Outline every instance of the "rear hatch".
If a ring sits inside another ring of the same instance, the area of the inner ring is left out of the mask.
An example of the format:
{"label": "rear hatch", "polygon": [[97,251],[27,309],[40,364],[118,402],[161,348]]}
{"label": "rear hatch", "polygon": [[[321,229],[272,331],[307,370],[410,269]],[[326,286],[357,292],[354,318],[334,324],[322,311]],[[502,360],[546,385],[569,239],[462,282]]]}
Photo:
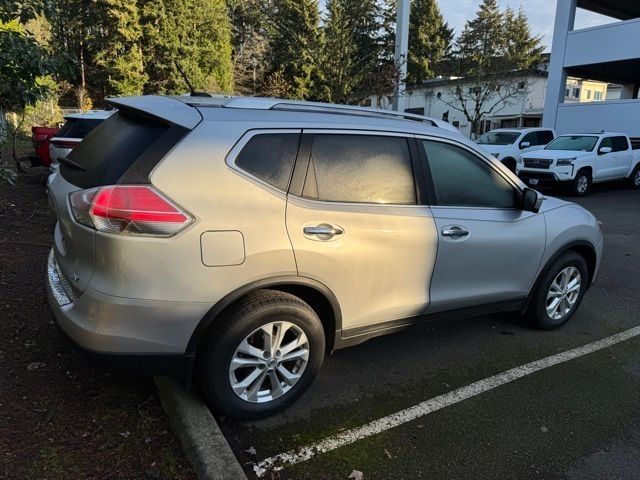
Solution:
{"label": "rear hatch", "polygon": [[49,187],[49,202],[58,219],[54,234],[54,250],[59,269],[77,295],[84,291],[93,273],[95,266],[95,239],[96,231],[80,224],[74,219],[69,202],[69,194],[76,191],[117,184],[148,184],[150,172],[183,137],[202,120],[196,109],[174,99],[163,97],[131,97],[111,101],[119,110],[89,133],[81,144],[70,153],[66,160],[62,160],[59,172],[53,175]]}

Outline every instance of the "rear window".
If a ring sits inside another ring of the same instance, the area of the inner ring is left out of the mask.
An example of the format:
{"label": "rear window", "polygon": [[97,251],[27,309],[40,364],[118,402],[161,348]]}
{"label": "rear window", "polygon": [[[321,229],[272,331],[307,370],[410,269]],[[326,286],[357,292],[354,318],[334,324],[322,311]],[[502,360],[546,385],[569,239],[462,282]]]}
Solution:
{"label": "rear window", "polygon": [[60,171],[65,180],[81,188],[88,188],[119,183],[148,183],[148,175],[153,168],[185,134],[188,130],[182,127],[169,125],[143,115],[123,110],[119,110],[93,130],[67,157],[70,163],[61,162]]}
{"label": "rear window", "polygon": [[101,119],[92,119],[68,118],[66,122],[56,134],[55,137],[70,138],[79,138],[83,139],[85,137],[97,126],[105,120]]}

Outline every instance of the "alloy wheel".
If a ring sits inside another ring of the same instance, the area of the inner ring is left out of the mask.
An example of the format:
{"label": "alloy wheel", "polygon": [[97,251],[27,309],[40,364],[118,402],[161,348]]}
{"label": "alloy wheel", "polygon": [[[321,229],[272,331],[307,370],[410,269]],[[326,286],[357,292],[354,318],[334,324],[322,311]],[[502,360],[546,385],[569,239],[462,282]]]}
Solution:
{"label": "alloy wheel", "polygon": [[254,403],[262,403],[274,400],[285,394],[300,380],[309,360],[309,343],[307,337],[301,328],[292,323],[283,321],[275,321],[264,325],[250,333],[238,346],[231,361],[229,369],[229,380],[233,391],[243,400]]}
{"label": "alloy wheel", "polygon": [[577,191],[582,194],[586,192],[588,187],[588,179],[586,175],[582,175],[578,180],[577,185]]}
{"label": "alloy wheel", "polygon": [[549,289],[546,300],[546,311],[549,317],[554,320],[559,320],[568,314],[577,302],[581,289],[581,275],[579,270],[575,267],[571,266],[564,269],[556,276]]}

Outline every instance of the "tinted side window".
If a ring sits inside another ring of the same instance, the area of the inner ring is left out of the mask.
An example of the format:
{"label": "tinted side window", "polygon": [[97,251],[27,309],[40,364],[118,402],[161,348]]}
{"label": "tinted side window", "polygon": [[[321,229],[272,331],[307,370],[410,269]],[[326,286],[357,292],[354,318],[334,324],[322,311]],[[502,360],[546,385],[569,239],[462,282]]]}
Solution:
{"label": "tinted side window", "polygon": [[625,151],[629,149],[629,146],[628,141],[626,137],[618,136],[619,137],[614,137],[612,142],[613,144],[613,150],[614,152]]}
{"label": "tinted side window", "polygon": [[530,142],[530,146],[534,146],[538,145],[538,139],[537,134],[536,132],[533,132],[526,134],[523,138],[520,143],[526,142]]}
{"label": "tinted side window", "polygon": [[598,150],[605,147],[612,148],[613,151],[613,139],[612,137],[608,137],[603,139],[599,147],[598,146]]}
{"label": "tinted side window", "polygon": [[281,190],[287,191],[289,182],[298,148],[300,135],[295,133],[275,133],[271,134],[257,134],[249,140],[235,160],[236,165],[248,173]]}
{"label": "tinted side window", "polygon": [[542,146],[546,145],[551,142],[554,138],[554,135],[552,131],[539,131],[538,134],[538,145],[542,145]]}
{"label": "tinted side window", "polygon": [[423,142],[432,176],[438,205],[445,206],[489,207],[498,208],[513,208],[515,204],[515,190],[510,184],[485,162],[466,150],[450,144],[432,141]]}
{"label": "tinted side window", "polygon": [[368,135],[314,135],[310,161],[303,191],[303,196],[326,201],[389,204],[416,204],[416,196],[414,180],[408,144],[406,138]]}

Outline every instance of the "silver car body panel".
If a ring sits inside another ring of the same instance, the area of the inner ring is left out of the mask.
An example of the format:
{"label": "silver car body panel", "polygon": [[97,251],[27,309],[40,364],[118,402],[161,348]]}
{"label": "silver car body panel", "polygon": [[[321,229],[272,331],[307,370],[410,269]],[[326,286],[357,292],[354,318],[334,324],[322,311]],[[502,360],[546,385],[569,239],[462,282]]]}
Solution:
{"label": "silver car body panel", "polygon": [[[579,206],[547,198],[540,213],[490,209],[455,209],[422,205],[380,205],[314,201],[289,195],[238,169],[233,160],[251,135],[261,131],[337,131],[428,137],[463,145],[498,169],[517,189],[525,186],[506,168],[472,142],[453,132],[407,120],[308,112],[193,106],[172,97],[133,97],[110,101],[122,108],[136,108],[154,116],[192,129],[148,175],[152,185],[195,218],[193,224],[170,238],[138,237],[98,233],[73,221],[67,195],[77,189],[58,173],[51,178],[50,200],[58,214],[54,251],[59,270],[71,285],[77,300],[61,307],[50,294],[50,301],[60,325],[76,342],[99,352],[186,353],[202,320],[221,303],[252,285],[270,285],[271,279],[294,278],[324,286],[336,301],[342,317],[337,332],[366,328],[427,313],[526,296],[540,271],[557,250],[578,239],[600,248],[602,236],[592,215]],[[304,235],[302,228],[325,223],[340,226],[345,235],[332,241],[313,240]],[[444,242],[439,233],[444,226],[458,224],[468,227],[472,233],[465,243]],[[215,241],[232,242],[217,251]]]}

